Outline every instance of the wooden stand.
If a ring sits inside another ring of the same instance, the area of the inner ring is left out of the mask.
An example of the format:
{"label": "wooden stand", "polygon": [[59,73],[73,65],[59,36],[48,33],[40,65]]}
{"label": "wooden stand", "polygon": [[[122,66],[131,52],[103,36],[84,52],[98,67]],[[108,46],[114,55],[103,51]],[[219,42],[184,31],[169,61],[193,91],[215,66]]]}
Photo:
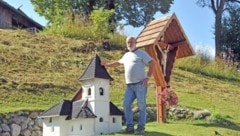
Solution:
{"label": "wooden stand", "polygon": [[156,87],[156,99],[157,115],[157,119],[158,123],[166,123],[166,105],[162,101],[161,94],[164,88],[170,85],[170,77],[172,73],[173,65],[176,58],[181,58],[194,55],[195,54],[192,48],[190,43],[187,38],[175,14],[173,14],[168,16],[149,22],[141,32],[137,38],[137,48],[144,47],[150,56],[154,59],[156,64],[154,68],[153,75],[155,81]]}

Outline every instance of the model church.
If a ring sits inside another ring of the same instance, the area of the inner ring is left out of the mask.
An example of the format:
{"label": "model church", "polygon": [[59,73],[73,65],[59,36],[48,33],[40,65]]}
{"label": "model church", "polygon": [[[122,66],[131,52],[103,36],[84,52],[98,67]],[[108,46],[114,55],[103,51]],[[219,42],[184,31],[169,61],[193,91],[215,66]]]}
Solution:
{"label": "model church", "polygon": [[122,113],[109,99],[110,80],[113,80],[105,68],[101,63],[99,56],[95,55],[89,64],[84,72],[79,79],[81,81],[82,85],[75,95],[71,100],[63,100],[54,106],[42,113],[40,116],[43,120],[43,136],[94,136],[98,135],[103,134],[113,133],[121,131],[122,125]]}

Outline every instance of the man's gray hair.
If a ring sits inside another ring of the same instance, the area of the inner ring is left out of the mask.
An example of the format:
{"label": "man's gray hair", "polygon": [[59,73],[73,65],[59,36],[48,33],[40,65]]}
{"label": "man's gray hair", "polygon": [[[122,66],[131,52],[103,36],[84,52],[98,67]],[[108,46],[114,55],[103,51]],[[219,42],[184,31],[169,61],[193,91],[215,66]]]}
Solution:
{"label": "man's gray hair", "polygon": [[137,40],[134,38],[136,37],[130,36],[128,36],[126,39],[126,43],[131,39]]}

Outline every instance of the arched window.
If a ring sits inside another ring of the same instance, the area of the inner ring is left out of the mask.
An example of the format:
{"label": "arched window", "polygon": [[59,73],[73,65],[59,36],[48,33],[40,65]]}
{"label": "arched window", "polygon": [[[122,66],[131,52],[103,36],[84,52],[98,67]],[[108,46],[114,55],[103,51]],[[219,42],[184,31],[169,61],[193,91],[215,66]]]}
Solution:
{"label": "arched window", "polygon": [[104,95],[104,90],[101,86],[99,89],[99,93],[101,96]]}
{"label": "arched window", "polygon": [[101,116],[99,119],[99,122],[103,122],[103,118]]}
{"label": "arched window", "polygon": [[88,95],[91,95],[91,88],[89,88],[88,91]]}

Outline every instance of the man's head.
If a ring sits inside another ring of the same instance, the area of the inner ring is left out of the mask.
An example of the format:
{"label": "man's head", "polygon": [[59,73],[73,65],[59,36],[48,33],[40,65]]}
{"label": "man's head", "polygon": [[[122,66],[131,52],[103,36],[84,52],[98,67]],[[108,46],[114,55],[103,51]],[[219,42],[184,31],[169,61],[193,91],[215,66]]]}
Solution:
{"label": "man's head", "polygon": [[129,51],[134,51],[136,48],[136,41],[134,37],[130,36],[129,37],[128,36],[126,40],[127,48]]}

